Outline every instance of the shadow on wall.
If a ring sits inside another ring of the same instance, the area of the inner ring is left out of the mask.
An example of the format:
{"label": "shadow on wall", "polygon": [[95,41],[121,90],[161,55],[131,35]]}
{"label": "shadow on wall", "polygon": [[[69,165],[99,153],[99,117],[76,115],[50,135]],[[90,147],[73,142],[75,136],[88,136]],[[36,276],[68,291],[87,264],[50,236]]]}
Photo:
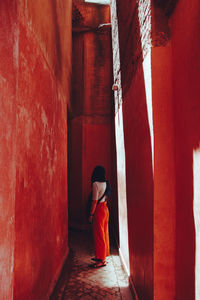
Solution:
{"label": "shadow on wall", "polygon": [[[194,287],[195,281],[195,276],[194,272],[195,268],[195,230],[194,225],[193,204],[193,200],[194,196],[193,191],[194,186],[193,179],[193,146],[189,143],[185,134],[185,129],[180,130],[179,125],[175,122],[176,131],[175,135],[176,145],[176,215],[176,289],[177,299],[186,299],[190,298],[191,300],[195,299],[194,293],[196,288]],[[184,291],[183,284],[187,284],[187,291]],[[186,293],[187,297],[184,297]],[[187,274],[186,276],[182,274]]]}
{"label": "shadow on wall", "polygon": [[117,183],[117,174],[116,155],[116,146],[115,136],[114,131],[115,133],[114,124],[114,119],[111,125],[111,127],[112,136],[111,137],[111,149],[112,147],[111,156],[111,166],[110,177],[111,175],[112,194],[110,198],[110,224],[111,239],[113,236],[113,240],[117,243],[117,246],[119,246],[119,221],[118,206],[118,202]]}
{"label": "shadow on wall", "polygon": [[56,77],[60,80],[61,79],[62,69],[62,52],[61,48],[60,33],[58,18],[57,11],[57,2],[53,1],[50,1],[50,3],[52,7],[52,14],[54,25],[55,34],[56,48],[56,56],[57,58],[55,62],[55,73]]}
{"label": "shadow on wall", "polygon": [[[198,180],[198,178],[193,178],[193,171],[196,161],[193,161],[193,153],[199,149],[200,141],[200,122],[200,112],[199,97],[200,91],[197,79],[199,76],[197,65],[200,65],[200,59],[196,60],[196,56],[190,56],[183,65],[181,61],[186,54],[182,52],[182,57],[176,58],[175,73],[176,78],[174,96],[176,100],[175,105],[175,117],[176,165],[176,196],[177,200],[176,207],[176,265],[177,295],[182,295],[182,299],[186,299],[185,293],[190,299],[195,299],[195,276],[194,272],[195,268],[195,234],[193,204],[193,199],[199,202],[199,196],[197,194],[198,199],[194,199],[194,181]],[[188,285],[187,292],[182,289],[183,283]],[[183,274],[187,274],[186,279]],[[190,52],[194,52],[192,48]],[[178,55],[176,51],[174,55]],[[182,73],[182,77],[178,75]]]}

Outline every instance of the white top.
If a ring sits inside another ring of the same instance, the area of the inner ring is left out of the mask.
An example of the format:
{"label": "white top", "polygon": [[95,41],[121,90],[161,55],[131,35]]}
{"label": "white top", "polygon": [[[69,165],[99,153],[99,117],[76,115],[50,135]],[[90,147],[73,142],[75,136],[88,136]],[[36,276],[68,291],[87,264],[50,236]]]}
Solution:
{"label": "white top", "polygon": [[[93,184],[92,189],[92,198],[93,200],[97,200],[101,198],[101,195],[102,197],[104,193],[106,188],[106,182],[99,182],[95,181]],[[105,202],[106,200],[106,196],[105,196],[101,199],[100,203]]]}

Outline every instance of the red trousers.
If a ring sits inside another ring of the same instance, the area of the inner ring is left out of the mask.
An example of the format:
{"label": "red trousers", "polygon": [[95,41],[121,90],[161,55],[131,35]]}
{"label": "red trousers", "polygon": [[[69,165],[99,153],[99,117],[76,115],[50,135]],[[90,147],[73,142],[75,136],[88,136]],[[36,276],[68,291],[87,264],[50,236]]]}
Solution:
{"label": "red trousers", "polygon": [[110,255],[109,254],[109,231],[108,227],[109,217],[109,211],[106,202],[102,202],[104,203],[99,203],[96,208],[95,213],[93,220],[93,232],[95,248],[95,257],[98,259],[105,260],[106,256]]}

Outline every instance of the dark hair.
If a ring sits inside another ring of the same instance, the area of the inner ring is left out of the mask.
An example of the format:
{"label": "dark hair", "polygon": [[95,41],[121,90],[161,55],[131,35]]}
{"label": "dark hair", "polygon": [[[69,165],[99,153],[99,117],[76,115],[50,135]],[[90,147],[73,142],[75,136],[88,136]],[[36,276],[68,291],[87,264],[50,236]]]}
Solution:
{"label": "dark hair", "polygon": [[92,183],[96,181],[101,182],[102,182],[106,181],[105,176],[105,168],[102,166],[96,166],[93,171],[92,173],[91,180]]}

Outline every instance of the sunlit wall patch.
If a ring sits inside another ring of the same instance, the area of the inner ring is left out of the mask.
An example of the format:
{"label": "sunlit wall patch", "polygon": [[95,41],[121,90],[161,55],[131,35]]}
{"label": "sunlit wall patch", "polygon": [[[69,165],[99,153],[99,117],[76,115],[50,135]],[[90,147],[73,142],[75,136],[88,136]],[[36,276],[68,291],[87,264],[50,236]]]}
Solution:
{"label": "sunlit wall patch", "polygon": [[195,234],[195,243],[196,241],[195,249],[196,247],[195,256],[195,298],[196,300],[200,300],[200,271],[199,273],[200,267],[200,148],[198,149],[193,151],[193,178],[194,188],[193,186],[194,191],[193,210],[194,214]]}
{"label": "sunlit wall patch", "polygon": [[112,30],[112,37],[113,59],[113,70],[114,82],[113,86],[115,106],[115,125],[116,147],[117,164],[118,198],[118,205],[119,227],[119,241],[120,239],[119,252],[124,266],[128,275],[130,275],[129,254],[129,244],[128,231],[127,208],[126,181],[126,161],[125,154],[124,133],[123,124],[122,101],[122,91],[121,76],[120,57],[119,42],[118,23],[117,14],[116,1],[112,1],[111,6],[111,19],[113,23]]}
{"label": "sunlit wall patch", "polygon": [[110,0],[85,0],[85,2],[93,3],[102,4],[108,4],[106,5],[110,4]]}

